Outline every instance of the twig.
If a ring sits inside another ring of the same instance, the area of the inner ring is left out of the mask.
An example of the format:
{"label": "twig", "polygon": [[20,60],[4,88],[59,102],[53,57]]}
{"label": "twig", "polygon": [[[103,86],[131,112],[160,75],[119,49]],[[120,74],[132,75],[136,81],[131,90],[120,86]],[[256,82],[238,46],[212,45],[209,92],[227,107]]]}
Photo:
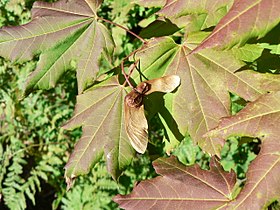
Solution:
{"label": "twig", "polygon": [[131,34],[138,39],[143,43],[145,44],[146,42],[144,39],[128,29],[123,26],[113,22],[109,20],[105,19],[101,17],[99,17],[97,18],[105,22],[112,24],[121,28]]}
{"label": "twig", "polygon": [[[136,49],[127,56],[122,60],[121,65],[122,74],[124,75],[125,79],[124,85],[125,87],[126,83],[132,88],[135,89],[133,85],[131,83],[129,79],[133,71],[137,64],[138,64],[139,60],[136,61],[131,69],[130,68],[129,74],[126,74],[125,70],[124,69],[124,61],[128,59],[131,55],[135,54],[140,49]],[[131,34],[138,39],[144,44],[146,44],[146,41],[141,37],[136,34],[123,26],[106,19],[102,18],[103,17],[98,17],[98,19],[103,21],[114,25],[121,28]]]}
{"label": "twig", "polygon": [[125,71],[124,68],[124,63],[123,65],[124,61],[124,59],[121,63],[121,69],[123,74],[125,78],[125,81],[123,85],[125,86],[127,82],[129,86],[133,89],[134,89],[134,87],[131,83],[128,76]]}
{"label": "twig", "polygon": [[122,72],[125,76],[125,80],[126,79],[123,85],[125,86],[127,82],[128,83],[130,87],[134,89],[134,88],[131,84],[129,79],[132,73],[139,61],[138,59],[137,61],[132,64],[129,68],[129,72],[130,73],[126,74],[123,68],[123,61],[122,64]]}
{"label": "twig", "polygon": [[137,61],[133,63],[133,67],[129,70],[128,77],[130,77],[133,71],[137,65],[140,60],[139,58]]}

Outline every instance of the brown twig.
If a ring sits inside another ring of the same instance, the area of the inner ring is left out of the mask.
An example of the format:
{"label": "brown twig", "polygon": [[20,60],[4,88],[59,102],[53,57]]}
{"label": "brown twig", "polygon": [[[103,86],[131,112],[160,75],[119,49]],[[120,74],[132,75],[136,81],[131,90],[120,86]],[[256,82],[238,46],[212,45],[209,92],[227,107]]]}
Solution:
{"label": "brown twig", "polygon": [[98,19],[103,21],[114,25],[121,28],[132,35],[138,39],[143,43],[145,44],[146,42],[144,39],[128,29],[123,26],[113,22],[109,20],[105,19],[101,17],[98,17]]}
{"label": "brown twig", "polygon": [[133,55],[142,48],[138,48],[140,49],[137,49],[132,52],[127,56],[123,59],[121,64],[122,72],[126,80],[123,85],[127,84],[126,83],[130,84],[128,85],[133,88],[131,85],[130,81],[129,80],[130,76],[135,68],[139,61],[138,59],[135,63],[135,66],[134,64],[132,69],[130,69],[128,76],[125,72],[123,66],[123,62],[129,58],[129,57]]}
{"label": "brown twig", "polygon": [[137,61],[133,63],[133,67],[129,70],[128,77],[130,77],[133,71],[136,67],[140,60],[139,58],[138,60],[135,60]]}
{"label": "brown twig", "polygon": [[[138,60],[134,63],[132,68],[130,69],[129,74],[126,74],[125,70],[124,69],[124,61],[128,59],[131,55],[135,54],[139,49],[136,49],[127,56],[122,60],[121,65],[122,74],[124,75],[125,79],[124,85],[125,87],[126,83],[132,88],[135,89],[133,85],[131,83],[129,79],[133,71],[137,64],[138,64],[139,60]],[[136,34],[123,26],[106,19],[102,18],[103,17],[98,17],[98,19],[103,21],[114,25],[121,28],[131,34],[138,39],[144,44],[146,44],[146,41],[141,37]]]}
{"label": "brown twig", "polygon": [[124,68],[124,63],[123,65],[124,61],[124,59],[121,63],[121,67],[122,73],[124,76],[125,77],[125,81],[123,85],[125,86],[127,82],[129,86],[133,89],[134,89],[134,87],[131,83],[128,76],[125,71]]}
{"label": "brown twig", "polygon": [[127,82],[128,83],[130,87],[134,89],[133,85],[131,84],[129,79],[132,73],[139,61],[138,59],[137,61],[132,64],[129,68],[129,72],[130,73],[126,74],[123,67],[123,60],[121,66],[123,75],[124,75],[126,80],[125,81],[123,85],[125,86]]}

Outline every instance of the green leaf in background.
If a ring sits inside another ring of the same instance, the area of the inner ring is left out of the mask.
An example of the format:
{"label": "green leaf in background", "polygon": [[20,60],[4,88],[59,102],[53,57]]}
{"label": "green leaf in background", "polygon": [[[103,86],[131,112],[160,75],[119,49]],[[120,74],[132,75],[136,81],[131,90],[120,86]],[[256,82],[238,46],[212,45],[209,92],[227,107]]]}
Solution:
{"label": "green leaf in background", "polygon": [[199,149],[197,145],[194,145],[190,137],[188,136],[187,135],[184,139],[172,154],[176,156],[180,162],[184,164],[185,165],[191,165],[195,164],[197,154],[199,151]]}
{"label": "green leaf in background", "polygon": [[[177,140],[182,140],[187,131],[195,142],[198,142],[202,149],[211,154],[219,154],[221,148],[224,143],[224,140],[215,141],[203,138],[204,133],[217,126],[219,119],[229,115],[230,111],[230,102],[229,91],[237,94],[246,100],[250,101],[254,100],[269,90],[280,90],[280,75],[262,74],[251,70],[237,71],[246,64],[238,59],[237,53],[245,53],[241,50],[229,51],[216,51],[208,49],[200,52],[196,55],[187,55],[197,46],[192,44],[177,45],[173,40],[167,37],[152,39],[142,50],[138,52],[136,57],[140,59],[140,66],[141,74],[144,78],[149,79],[160,77],[164,75],[175,74],[180,76],[182,82],[178,90],[173,94],[164,96],[166,106],[167,110],[160,110],[159,112],[163,119],[165,127],[168,131],[168,137],[171,145],[167,147],[167,152],[175,146]],[[247,59],[258,58],[258,54],[252,53]],[[131,76],[138,82],[138,73],[135,73]]]}
{"label": "green leaf in background", "polygon": [[276,45],[271,45],[267,43],[260,43],[259,46],[265,49],[269,49],[271,54],[275,54],[280,55],[280,44]]}
{"label": "green leaf in background", "polygon": [[88,176],[81,176],[76,180],[75,187],[71,190],[67,192],[64,198],[62,198],[62,204],[60,209],[67,210],[72,210],[83,209],[87,210],[96,209],[117,209],[117,204],[113,203],[111,198],[113,197],[118,188],[118,184],[112,180],[106,169],[104,161],[100,161],[96,166],[91,169]]}
{"label": "green leaf in background", "polygon": [[[240,138],[234,137],[230,137],[227,141],[221,152],[221,158],[220,162],[223,167],[225,171],[230,171],[232,168],[236,173],[238,178],[242,180],[246,179],[246,173],[248,169],[249,164],[255,159],[257,155],[255,154],[257,153],[256,148],[260,148],[257,146],[258,141],[254,142],[251,138],[246,137]],[[250,143],[241,143],[246,139]]]}
{"label": "green leaf in background", "polygon": [[35,89],[47,89],[54,87],[60,77],[69,69],[77,68],[78,89],[80,93],[94,81],[98,75],[100,68],[100,61],[110,63],[114,47],[112,38],[109,32],[101,23],[97,22],[96,10],[100,5],[102,1],[75,1],[62,0],[55,3],[50,3],[38,2],[34,3],[32,11],[32,21],[25,25],[14,27],[5,27],[0,30],[0,45],[1,55],[14,61],[22,61],[30,59],[35,55],[40,54],[39,62],[36,69],[28,78],[25,88],[25,92],[28,93]]}
{"label": "green leaf in background", "polygon": [[271,93],[262,96],[255,101],[250,103],[242,110],[234,116],[225,118],[222,119],[218,127],[206,134],[214,138],[225,139],[231,136],[248,136],[258,138],[262,141],[261,150],[257,157],[249,167],[247,175],[247,181],[243,189],[234,202],[229,204],[228,209],[260,209],[271,202],[274,199],[279,198],[280,194],[280,190],[279,186],[280,180],[280,159],[279,150],[280,146],[279,141],[279,128],[280,120],[279,116],[280,110],[280,91]]}
{"label": "green leaf in background", "polygon": [[124,119],[124,98],[127,93],[124,86],[120,85],[117,76],[115,76],[91,88],[83,94],[78,96],[73,118],[63,127],[68,129],[83,125],[83,135],[76,145],[72,154],[66,166],[65,165],[66,170],[65,174],[68,181],[68,186],[70,186],[73,179],[79,175],[88,173],[92,165],[98,162],[104,153],[108,171],[114,179],[118,178],[120,174],[131,161],[135,152],[129,141],[125,130]]}
{"label": "green leaf in background", "polygon": [[280,0],[239,0],[234,3],[230,10],[226,15],[217,25],[211,35],[204,40],[192,53],[194,53],[202,49],[207,48],[218,47],[220,48],[231,47],[237,44],[240,46],[245,44],[248,39],[253,38],[261,38],[265,36],[271,29],[279,23],[280,19],[279,11],[280,5]]}
{"label": "green leaf in background", "polygon": [[171,35],[180,29],[174,24],[167,19],[165,20],[159,20],[159,19],[154,21],[142,30],[139,35],[143,38],[148,38],[164,36]]}

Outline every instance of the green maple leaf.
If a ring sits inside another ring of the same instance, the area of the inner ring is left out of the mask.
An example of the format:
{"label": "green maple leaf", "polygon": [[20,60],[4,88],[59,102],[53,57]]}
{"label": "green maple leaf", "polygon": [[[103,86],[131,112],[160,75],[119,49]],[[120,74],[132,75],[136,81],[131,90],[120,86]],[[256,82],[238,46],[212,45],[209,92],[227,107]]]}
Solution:
{"label": "green maple leaf", "polygon": [[0,46],[1,56],[8,58],[14,61],[24,61],[30,59],[35,55],[40,54],[39,61],[35,70],[28,78],[25,87],[25,94],[29,93],[34,89],[48,89],[55,86],[60,77],[68,70],[76,67],[77,71],[78,89],[80,93],[90,85],[98,77],[101,63],[110,63],[114,47],[114,43],[110,34],[103,24],[99,23],[97,19],[96,11],[102,1],[94,0],[91,1],[87,0],[62,0],[54,3],[35,2],[33,6],[32,11],[32,21],[24,25],[15,27],[5,27],[0,30]]}
{"label": "green maple leaf", "polygon": [[122,171],[131,161],[135,152],[130,143],[125,130],[124,117],[124,98],[127,93],[124,86],[120,85],[117,76],[114,76],[109,79],[89,89],[84,93],[77,96],[77,103],[75,109],[74,115],[64,127],[64,128],[69,129],[79,126],[83,126],[83,134],[81,138],[75,146],[73,153],[72,153],[66,166],[66,170],[65,174],[70,186],[72,179],[79,175],[88,173],[92,165],[98,162],[104,154],[108,170],[114,179],[117,179]]}
{"label": "green maple leaf", "polygon": [[[230,114],[230,102],[229,91],[237,94],[246,100],[250,101],[254,100],[269,90],[280,90],[280,79],[279,75],[263,74],[250,70],[238,71],[245,63],[236,58],[239,51],[243,56],[246,50],[238,49],[227,51],[217,51],[209,49],[201,51],[196,55],[187,55],[197,46],[187,42],[182,45],[178,45],[170,38],[164,37],[152,40],[137,53],[138,58],[140,59],[141,73],[145,78],[150,79],[160,77],[164,75],[175,74],[181,78],[181,85],[175,93],[164,96],[167,109],[161,110],[159,112],[167,129],[169,145],[167,151],[175,147],[177,140],[182,140],[188,131],[192,138],[196,142],[206,151],[211,154],[219,154],[221,148],[224,142],[223,140],[216,140],[202,137],[206,132],[217,126],[219,119]],[[250,61],[256,59],[261,53],[251,53]],[[131,76],[137,81],[139,76],[135,74]]]}

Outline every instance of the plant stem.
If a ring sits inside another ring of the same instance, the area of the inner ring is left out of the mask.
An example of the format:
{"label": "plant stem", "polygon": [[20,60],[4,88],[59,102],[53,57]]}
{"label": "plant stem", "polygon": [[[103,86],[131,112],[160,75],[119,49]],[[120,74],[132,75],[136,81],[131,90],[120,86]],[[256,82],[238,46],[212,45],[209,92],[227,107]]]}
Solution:
{"label": "plant stem", "polygon": [[144,39],[128,29],[123,26],[118,24],[106,19],[102,18],[103,17],[98,17],[98,19],[103,21],[114,25],[121,28],[131,34],[138,39],[143,43],[145,44],[146,42]]}
{"label": "plant stem", "polygon": [[[127,82],[129,86],[133,89],[134,89],[134,87],[131,83],[128,76],[125,71],[124,68],[124,63],[123,65],[124,61],[124,59],[121,63],[121,69],[123,74],[125,78],[125,81],[123,85],[125,86]],[[134,65],[133,69],[135,67]]]}
{"label": "plant stem", "polygon": [[130,82],[130,81],[129,79],[132,73],[139,61],[138,59],[136,62],[135,61],[131,67],[130,65],[129,72],[130,73],[126,74],[123,67],[123,62],[122,65],[122,72],[124,75],[126,80],[123,85],[125,86],[127,82],[131,88],[135,89]]}
{"label": "plant stem", "polygon": [[140,60],[139,58],[135,63],[134,61],[133,67],[129,70],[128,77],[130,77],[133,71]]}

